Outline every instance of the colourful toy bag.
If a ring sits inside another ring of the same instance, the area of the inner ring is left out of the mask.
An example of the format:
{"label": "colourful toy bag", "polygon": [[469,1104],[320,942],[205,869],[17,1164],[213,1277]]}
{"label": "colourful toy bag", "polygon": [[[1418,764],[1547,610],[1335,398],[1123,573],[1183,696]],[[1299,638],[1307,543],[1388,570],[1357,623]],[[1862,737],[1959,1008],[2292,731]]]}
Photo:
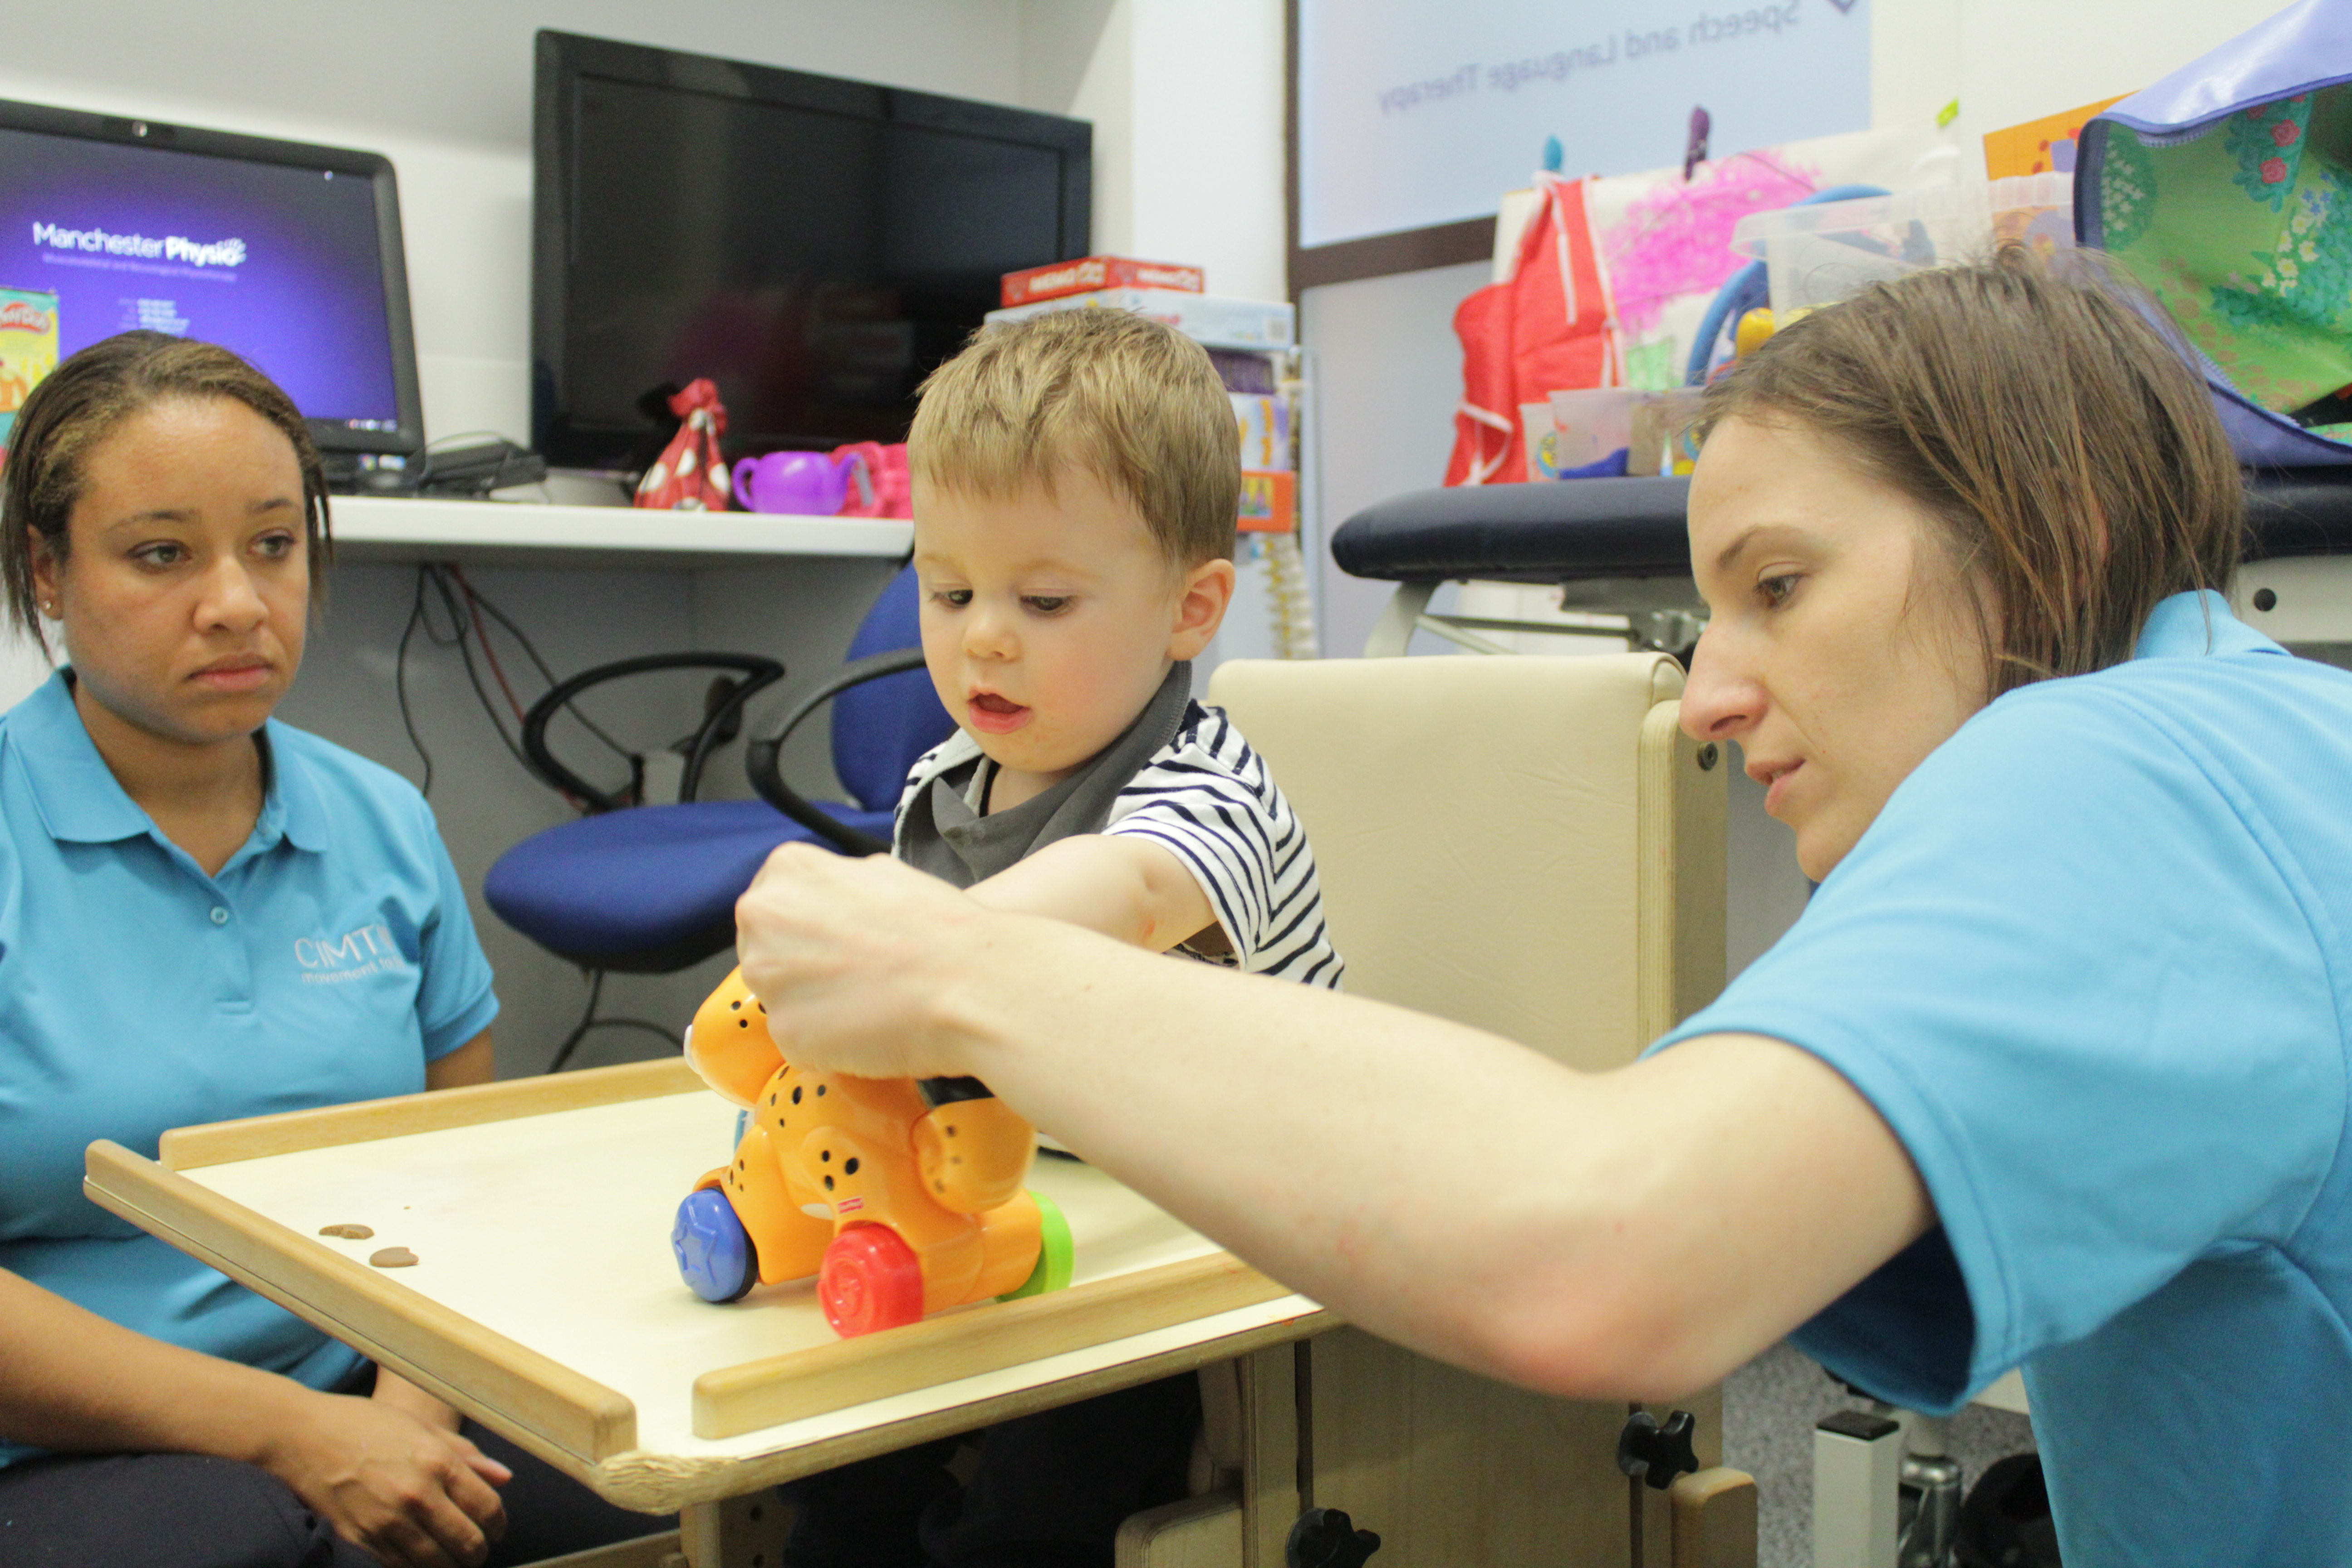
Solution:
{"label": "colourful toy bag", "polygon": [[2352,0],[2305,0],[2097,116],[2084,126],[2077,159],[2074,220],[2082,244],[2107,250],[2159,301],[2200,356],[2222,421],[2241,462],[2285,467],[2352,466]]}
{"label": "colourful toy bag", "polygon": [[[1517,239],[1505,279],[1470,295],[1453,321],[1464,350],[1464,396],[1454,414],[1456,440],[1445,480],[1448,485],[1510,482],[1527,475],[1527,443],[1518,411],[1556,391],[1619,387],[1659,391],[1683,384],[1689,366],[1709,363],[1725,321],[1714,306],[1725,283],[1749,265],[1729,247],[1733,226],[1744,214],[1847,194],[1870,194],[1951,182],[1959,170],[1958,144],[1953,136],[1925,126],[1846,133],[1621,176],[1572,179],[1539,174],[1537,209]],[[1752,268],[1760,302],[1762,271]]]}
{"label": "colourful toy bag", "polygon": [[1961,148],[1955,135],[1924,124],[1839,134],[1736,153],[1711,161],[1588,180],[1585,204],[1598,246],[1612,312],[1611,329],[1628,387],[1659,392],[1701,378],[1692,374],[1713,360],[1723,321],[1707,321],[1723,287],[1748,265],[1730,246],[1735,225],[1746,215],[1806,203],[1948,184],[1962,173]]}

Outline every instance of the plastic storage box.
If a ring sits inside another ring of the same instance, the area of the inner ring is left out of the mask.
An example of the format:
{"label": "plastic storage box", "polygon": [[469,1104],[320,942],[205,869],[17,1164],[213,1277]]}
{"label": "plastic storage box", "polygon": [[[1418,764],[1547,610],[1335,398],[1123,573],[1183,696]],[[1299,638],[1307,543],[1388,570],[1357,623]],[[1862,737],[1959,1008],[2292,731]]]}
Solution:
{"label": "plastic storage box", "polygon": [[1901,194],[1750,214],[1737,220],[1731,245],[1739,254],[1766,262],[1771,305],[1776,316],[1834,302],[1874,282],[1928,268],[1990,258],[1997,244],[2014,238],[2046,254],[2074,246],[2072,174],[2043,174],[1993,181],[1930,187]]}

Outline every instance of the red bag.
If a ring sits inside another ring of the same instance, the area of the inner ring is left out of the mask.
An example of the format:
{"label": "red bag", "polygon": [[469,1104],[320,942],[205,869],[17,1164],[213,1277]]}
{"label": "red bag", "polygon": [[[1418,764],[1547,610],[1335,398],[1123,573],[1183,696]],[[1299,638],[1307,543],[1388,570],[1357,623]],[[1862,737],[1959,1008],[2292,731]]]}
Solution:
{"label": "red bag", "polygon": [[641,477],[633,503],[646,509],[723,511],[730,506],[730,479],[718,442],[727,428],[727,416],[713,381],[698,378],[668,399],[669,407],[684,423],[658,460]]}
{"label": "red bag", "polygon": [[1526,476],[1526,449],[1518,411],[1520,404],[1542,401],[1551,391],[1622,385],[1623,374],[1612,325],[1613,311],[1585,209],[1583,183],[1545,175],[1539,209],[1521,237],[1513,277],[1474,292],[1457,310],[1454,323],[1464,348],[1465,396],[1455,414],[1457,438],[1444,483],[1450,486],[1518,481]]}

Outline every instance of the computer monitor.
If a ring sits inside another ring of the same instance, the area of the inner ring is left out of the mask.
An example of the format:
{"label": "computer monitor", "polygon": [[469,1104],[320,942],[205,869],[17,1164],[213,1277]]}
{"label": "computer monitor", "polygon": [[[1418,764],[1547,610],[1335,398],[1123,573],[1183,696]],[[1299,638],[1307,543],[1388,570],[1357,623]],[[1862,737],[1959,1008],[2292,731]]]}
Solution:
{"label": "computer monitor", "polygon": [[1001,274],[1086,254],[1090,228],[1091,126],[1068,117],[545,30],[537,35],[533,261],[534,447],[563,467],[630,469],[652,461],[675,422],[661,405],[664,392],[704,376],[715,382],[727,407],[730,453],[905,439],[918,385],[999,305]]}
{"label": "computer monitor", "polygon": [[149,328],[219,343],[247,358],[281,384],[302,411],[329,465],[350,467],[363,454],[415,454],[424,442],[394,173],[382,155],[0,100],[0,422],[11,422],[23,393],[60,357],[126,329]]}

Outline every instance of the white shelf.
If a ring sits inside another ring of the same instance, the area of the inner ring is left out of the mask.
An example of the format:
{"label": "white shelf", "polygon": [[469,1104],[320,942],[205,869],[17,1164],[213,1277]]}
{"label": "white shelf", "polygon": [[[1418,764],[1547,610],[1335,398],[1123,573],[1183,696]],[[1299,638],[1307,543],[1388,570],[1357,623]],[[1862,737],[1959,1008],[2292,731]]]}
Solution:
{"label": "white shelf", "polygon": [[649,510],[625,507],[577,506],[341,495],[330,500],[338,559],[358,563],[447,560],[515,565],[710,565],[750,557],[823,556],[886,558],[903,555],[911,548],[911,524],[902,520]]}

